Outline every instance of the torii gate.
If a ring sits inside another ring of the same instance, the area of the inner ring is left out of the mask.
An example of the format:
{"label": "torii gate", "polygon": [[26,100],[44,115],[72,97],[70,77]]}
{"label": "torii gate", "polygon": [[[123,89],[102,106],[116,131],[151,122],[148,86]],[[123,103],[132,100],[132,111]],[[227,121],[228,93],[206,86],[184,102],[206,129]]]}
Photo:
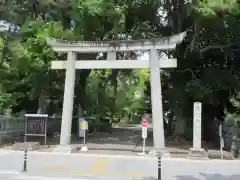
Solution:
{"label": "torii gate", "polygon": [[[154,146],[156,151],[164,151],[165,147],[164,130],[163,121],[162,94],[161,85],[160,68],[177,68],[177,59],[159,59],[159,50],[170,50],[175,49],[176,45],[182,41],[185,36],[185,32],[179,34],[168,37],[140,40],[112,41],[83,41],[73,42],[48,38],[47,43],[57,52],[67,52],[67,61],[52,61],[51,66],[52,69],[66,69],[65,83],[63,104],[62,119],[60,141],[60,145],[58,146],[57,151],[64,152],[71,152],[71,148],[70,144],[72,119],[74,94],[75,76],[76,69],[127,69],[150,68],[151,99],[152,107],[153,129]],[[149,60],[116,60],[116,52],[128,52],[131,51],[149,51]],[[78,51],[80,53],[94,53],[107,52],[107,60],[76,60]]]}

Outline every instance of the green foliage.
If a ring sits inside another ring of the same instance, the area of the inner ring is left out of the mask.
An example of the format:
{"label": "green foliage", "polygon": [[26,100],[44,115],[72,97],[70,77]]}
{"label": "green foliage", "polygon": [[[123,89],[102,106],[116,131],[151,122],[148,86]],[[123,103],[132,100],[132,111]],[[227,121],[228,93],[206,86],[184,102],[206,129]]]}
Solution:
{"label": "green foliage", "polygon": [[[28,108],[34,105],[41,95],[56,104],[62,104],[64,79],[64,71],[50,71],[50,61],[58,59],[66,59],[66,55],[54,53],[46,43],[46,37],[68,40],[108,40],[152,38],[172,35],[187,30],[189,31],[183,44],[179,45],[176,52],[167,52],[168,57],[175,56],[178,60],[178,69],[162,70],[162,82],[164,110],[173,112],[177,116],[192,115],[192,105],[194,101],[202,101],[204,106],[211,107],[212,111],[203,114],[220,115],[229,102],[229,97],[236,88],[238,92],[240,88],[239,41],[239,3],[232,0],[199,0],[187,3],[183,1],[158,0],[148,1],[144,0],[124,1],[96,0],[74,0],[70,1],[50,0],[43,0],[38,3],[34,0],[17,1],[5,1],[1,4],[0,15],[2,19],[18,24],[21,28],[19,33],[0,32],[0,80],[0,108],[7,108],[18,105],[22,108]],[[149,92],[149,70],[142,70],[99,70],[78,72],[79,76],[76,81],[76,104],[80,105],[92,115],[101,116],[122,117],[126,115],[140,114],[144,108],[145,100],[150,98],[150,93],[144,94],[145,90]],[[80,59],[94,59],[100,54],[81,54]],[[135,59],[139,52],[133,52],[129,58]],[[52,112],[61,111],[61,107],[56,107]],[[188,14],[191,9],[193,13]]]}
{"label": "green foliage", "polygon": [[240,9],[239,2],[236,0],[207,0],[201,1],[199,0],[196,10],[197,12],[205,17],[212,17],[217,16],[223,13],[231,13],[238,14]]}
{"label": "green foliage", "polygon": [[2,93],[0,96],[0,109],[7,108],[11,106],[12,102],[11,103],[12,99],[11,97],[12,95],[8,93]]}
{"label": "green foliage", "polygon": [[19,98],[23,97],[23,94],[21,93],[16,92],[14,93],[1,93],[0,98],[0,110],[11,108],[13,108],[11,107],[17,105],[17,102]]}
{"label": "green foliage", "polygon": [[240,113],[240,92],[236,92],[236,96],[235,94],[234,96],[230,98],[230,102],[233,107],[236,108],[235,113]]}
{"label": "green foliage", "polygon": [[87,85],[88,103],[88,108],[92,114],[104,116],[115,116],[127,114],[131,114],[138,113],[143,110],[144,106],[145,99],[144,95],[144,91],[146,87],[144,82],[148,79],[149,75],[148,71],[144,70],[137,70],[130,76],[123,71],[119,71],[117,78],[117,92],[114,92],[114,87],[111,83],[111,79],[108,78],[112,75],[112,72],[108,70],[100,70],[92,71],[89,76]]}
{"label": "green foliage", "polygon": [[30,99],[34,99],[38,97],[40,93],[48,91],[49,86],[52,82],[50,75],[50,71],[49,67],[52,60],[56,60],[58,58],[55,53],[51,50],[51,47],[48,47],[46,43],[46,37],[64,37],[64,31],[59,23],[50,23],[46,24],[45,22],[41,20],[32,21],[28,22],[22,26],[20,33],[21,38],[17,41],[20,43],[13,47],[13,55],[14,59],[12,61],[12,68],[14,68],[18,71],[19,75],[27,74],[27,76],[23,76],[18,84],[20,86],[27,86],[29,90],[27,93]]}
{"label": "green foliage", "polygon": [[240,91],[236,92],[230,97],[229,101],[231,104],[232,108],[226,109],[226,114],[225,121],[236,127],[237,126],[237,122],[240,122],[240,92],[238,92]]}

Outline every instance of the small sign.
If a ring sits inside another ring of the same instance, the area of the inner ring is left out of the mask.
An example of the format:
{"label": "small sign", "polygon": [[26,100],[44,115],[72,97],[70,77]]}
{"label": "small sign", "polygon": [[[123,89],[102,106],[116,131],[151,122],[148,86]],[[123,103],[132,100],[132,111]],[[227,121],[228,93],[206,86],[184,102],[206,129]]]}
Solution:
{"label": "small sign", "polygon": [[197,121],[201,121],[202,106],[203,105],[199,102],[195,102],[194,105],[194,120]]}
{"label": "small sign", "polygon": [[149,123],[145,118],[142,122],[142,127],[148,127]]}
{"label": "small sign", "polygon": [[202,120],[201,114],[202,112],[202,104],[199,102],[194,102],[193,117],[193,148],[196,149],[201,149],[201,142],[202,122],[201,124]]}
{"label": "small sign", "polygon": [[81,121],[80,124],[80,129],[84,130],[88,130],[88,122],[86,121]]}
{"label": "small sign", "polygon": [[147,138],[147,127],[142,127],[142,138],[145,139]]}
{"label": "small sign", "polygon": [[224,146],[224,140],[225,139],[221,138],[220,144],[223,149]]}

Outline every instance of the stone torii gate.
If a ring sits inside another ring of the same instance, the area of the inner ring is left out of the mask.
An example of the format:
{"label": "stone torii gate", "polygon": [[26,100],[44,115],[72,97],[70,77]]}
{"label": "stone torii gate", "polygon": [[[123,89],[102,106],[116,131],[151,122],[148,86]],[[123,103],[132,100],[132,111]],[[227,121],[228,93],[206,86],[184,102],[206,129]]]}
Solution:
{"label": "stone torii gate", "polygon": [[[51,66],[52,69],[66,69],[65,83],[63,104],[60,143],[56,150],[62,152],[71,152],[71,148],[70,144],[72,119],[74,94],[75,76],[76,69],[127,69],[150,68],[151,100],[152,108],[154,149],[157,151],[164,151],[165,147],[163,119],[162,97],[160,68],[177,68],[177,59],[159,59],[159,50],[171,50],[175,49],[176,45],[182,41],[185,35],[185,32],[168,37],[159,38],[142,40],[112,41],[83,41],[73,42],[48,38],[47,42],[55,52],[67,52],[67,61],[52,61]],[[116,52],[129,52],[132,51],[149,51],[149,60],[116,60]],[[107,52],[107,60],[77,60],[77,53],[99,53],[101,52]]]}

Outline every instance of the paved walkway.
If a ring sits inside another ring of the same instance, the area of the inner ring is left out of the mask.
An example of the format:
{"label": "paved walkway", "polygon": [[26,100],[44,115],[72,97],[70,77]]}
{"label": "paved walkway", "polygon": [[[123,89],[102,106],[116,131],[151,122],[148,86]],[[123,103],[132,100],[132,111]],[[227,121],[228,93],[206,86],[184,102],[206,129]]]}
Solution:
{"label": "paved walkway", "polygon": [[[114,180],[123,180],[123,178],[114,177],[110,177],[92,176],[84,176],[80,178],[79,177],[69,176],[70,175],[63,177],[65,176],[52,176],[34,175],[26,174],[22,173],[18,174],[6,173],[1,173],[0,175],[0,179],[3,180]],[[157,180],[156,178],[150,177],[149,178],[137,179],[127,178],[129,179],[124,178],[124,180]]]}
{"label": "paved walkway", "polygon": [[[157,176],[157,161],[156,157],[144,156],[105,155],[97,154],[68,154],[60,153],[38,152],[29,152],[28,155],[27,173],[22,173],[23,165],[23,152],[17,151],[0,151],[0,179],[17,180],[114,180],[156,180]],[[162,180],[240,180],[240,160],[194,160],[179,158],[162,158]]]}
{"label": "paved walkway", "polygon": [[[77,154],[46,153],[28,152],[28,165],[27,163],[28,170],[28,174],[35,175],[65,177],[69,177],[74,176],[75,178],[90,177],[101,177],[105,179],[129,179],[140,179],[152,177],[157,177],[157,162],[156,158],[151,157],[133,156],[122,156],[100,155],[95,155],[85,154],[81,155]],[[0,157],[0,161],[5,163],[0,163],[0,169],[2,172],[7,171],[21,172],[23,168],[23,152],[3,152]]]}

